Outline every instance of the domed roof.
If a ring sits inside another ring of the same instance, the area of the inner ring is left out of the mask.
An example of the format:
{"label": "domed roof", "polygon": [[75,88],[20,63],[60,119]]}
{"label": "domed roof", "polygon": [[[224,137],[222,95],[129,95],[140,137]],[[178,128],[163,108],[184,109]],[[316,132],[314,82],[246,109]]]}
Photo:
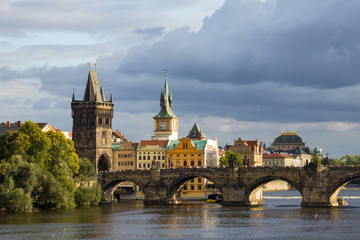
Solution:
{"label": "domed roof", "polygon": [[322,153],[322,149],[318,146],[313,150],[314,153],[321,154]]}
{"label": "domed roof", "polygon": [[295,143],[300,144],[304,144],[304,142],[302,138],[296,134],[296,130],[295,132],[282,132],[282,134],[274,139],[273,145],[274,144],[293,144]]}

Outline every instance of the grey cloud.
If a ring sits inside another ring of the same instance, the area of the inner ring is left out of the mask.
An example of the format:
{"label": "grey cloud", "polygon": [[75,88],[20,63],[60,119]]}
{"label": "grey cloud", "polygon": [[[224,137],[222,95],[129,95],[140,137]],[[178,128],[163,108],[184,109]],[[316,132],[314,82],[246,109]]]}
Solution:
{"label": "grey cloud", "polygon": [[138,28],[137,27],[134,31],[134,33],[139,34],[144,36],[144,39],[151,39],[155,37],[162,36],[160,35],[164,34],[164,27],[162,26],[158,26],[154,27]]}
{"label": "grey cloud", "polygon": [[142,72],[153,73],[154,69],[165,66],[175,69],[175,74],[184,77],[193,77],[205,82],[230,82],[242,84],[251,84],[270,81],[285,83],[294,86],[309,86],[317,88],[335,88],[354,85],[358,82],[356,76],[360,76],[360,52],[358,48],[360,41],[360,33],[356,23],[360,21],[360,15],[356,13],[360,6],[360,2],[344,2],[340,0],[334,0],[329,3],[325,1],[315,2],[308,0],[293,5],[283,0],[269,0],[263,4],[258,1],[244,0],[240,1],[228,1],[209,18],[205,20],[202,28],[198,33],[191,32],[185,28],[174,30],[164,36],[163,40],[150,45],[145,45],[129,50],[127,55],[120,67],[120,71],[129,73]]}

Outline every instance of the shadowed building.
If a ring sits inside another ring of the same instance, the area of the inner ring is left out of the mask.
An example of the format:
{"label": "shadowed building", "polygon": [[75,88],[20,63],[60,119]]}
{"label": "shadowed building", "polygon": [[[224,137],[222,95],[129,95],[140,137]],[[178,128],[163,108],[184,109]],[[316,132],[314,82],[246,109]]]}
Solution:
{"label": "shadowed building", "polygon": [[97,171],[110,171],[112,168],[112,159],[113,155],[112,144],[112,126],[113,110],[114,106],[112,96],[110,94],[110,101],[106,101],[103,89],[99,87],[98,79],[96,71],[90,70],[83,100],[75,100],[75,93],[73,96],[71,106],[72,110],[73,126],[73,136],[74,146],[79,157],[88,159],[95,164]]}
{"label": "shadowed building", "polygon": [[273,148],[273,151],[278,152],[289,152],[297,148],[302,149],[305,147],[305,143],[303,139],[299,136],[298,136],[296,131],[290,132],[284,132],[282,131],[281,135],[275,138],[272,144]]}

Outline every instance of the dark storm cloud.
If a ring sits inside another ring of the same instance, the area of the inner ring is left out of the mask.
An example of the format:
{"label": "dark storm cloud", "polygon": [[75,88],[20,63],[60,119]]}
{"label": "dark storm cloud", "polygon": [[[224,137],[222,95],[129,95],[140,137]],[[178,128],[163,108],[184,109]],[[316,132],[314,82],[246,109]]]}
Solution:
{"label": "dark storm cloud", "polygon": [[270,0],[263,2],[250,0],[228,1],[209,18],[205,19],[203,26],[198,33],[191,32],[188,28],[177,29],[166,35],[162,40],[151,45],[145,45],[130,49],[119,70],[129,73],[152,73],[157,69],[166,67],[175,69],[173,73],[180,77],[192,77],[204,82],[226,82],[238,84],[251,84],[263,82],[275,82],[284,83],[294,86],[307,86],[317,88],[338,88],[342,86],[349,86],[357,84],[360,73],[360,31],[357,24],[360,20],[358,12],[360,5],[359,1],[312,1],[308,0],[295,3],[284,0]]}

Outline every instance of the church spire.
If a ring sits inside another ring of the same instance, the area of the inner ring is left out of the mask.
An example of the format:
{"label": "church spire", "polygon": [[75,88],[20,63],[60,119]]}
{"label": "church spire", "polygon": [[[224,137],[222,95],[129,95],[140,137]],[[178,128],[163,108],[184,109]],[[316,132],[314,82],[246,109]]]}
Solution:
{"label": "church spire", "polygon": [[96,72],[97,71],[91,70],[89,72],[88,79],[85,92],[84,95],[83,101],[90,101],[88,102],[95,101],[101,101],[101,94],[99,86],[98,79]]}
{"label": "church spire", "polygon": [[171,108],[172,106],[172,94],[170,89],[169,91],[167,75],[167,70],[164,71],[166,71],[165,75],[165,79],[164,88],[165,89],[161,90],[160,101],[160,105],[161,109],[158,115],[153,118],[159,118],[163,117],[170,118],[177,118],[173,113]]}

